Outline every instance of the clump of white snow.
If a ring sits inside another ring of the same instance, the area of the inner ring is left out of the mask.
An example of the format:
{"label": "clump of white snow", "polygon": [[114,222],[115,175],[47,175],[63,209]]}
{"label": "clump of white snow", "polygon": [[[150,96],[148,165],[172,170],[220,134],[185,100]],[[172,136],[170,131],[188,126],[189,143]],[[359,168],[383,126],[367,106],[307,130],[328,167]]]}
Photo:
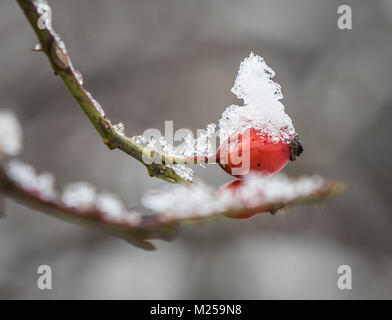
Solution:
{"label": "clump of white snow", "polygon": [[69,207],[84,211],[93,210],[98,210],[104,219],[113,222],[127,223],[135,225],[141,221],[141,216],[137,212],[129,211],[118,195],[111,193],[103,192],[98,194],[95,189],[91,184],[84,182],[78,182],[76,183],[68,184],[64,189],[62,196],[62,202]]}
{"label": "clump of white snow", "polygon": [[131,138],[130,137],[130,141],[134,144],[140,148],[144,149],[146,147],[147,143],[147,139],[143,136],[135,136]]}
{"label": "clump of white snow", "polygon": [[110,193],[100,193],[98,196],[96,203],[96,208],[100,210],[104,215],[109,217],[115,220],[121,220],[126,210],[125,206],[121,200],[117,195]]}
{"label": "clump of white snow", "polygon": [[30,191],[34,191],[39,193],[42,198],[48,200],[52,200],[56,198],[57,194],[54,187],[55,181],[53,175],[47,172],[37,175],[33,167],[18,160],[11,160],[7,165],[6,169],[9,176],[11,180],[22,188]]}
{"label": "clump of white snow", "polygon": [[[86,182],[69,183],[65,186],[61,195],[61,202],[67,207],[76,209],[82,211],[98,210],[104,219],[116,222],[123,222],[136,225],[141,221],[141,217],[139,213],[132,211],[128,211],[118,195],[110,193],[97,193],[94,187],[90,184]],[[25,190],[39,194],[42,199],[50,201],[58,199],[58,195],[55,189],[55,180],[52,174],[45,172],[39,175],[37,175],[33,167],[19,160],[12,160],[7,163],[6,169],[8,177],[17,185]]]}
{"label": "clump of white snow", "polygon": [[99,193],[98,197],[95,205],[98,210],[101,211],[105,218],[112,221],[121,222],[125,221],[130,223],[135,224],[139,223],[141,218],[139,214],[135,212],[129,212],[126,208],[124,204],[121,200],[119,196],[111,193]]}
{"label": "clump of white snow", "polygon": [[83,85],[84,83],[83,76],[79,70],[75,70],[74,74],[76,79],[80,85]]}
{"label": "clump of white snow", "polygon": [[113,125],[113,127],[116,133],[122,136],[125,136],[125,127],[123,123],[122,122],[118,122],[120,123]]}
{"label": "clump of white snow", "polygon": [[37,51],[42,51],[42,48],[40,43],[36,43],[38,44],[35,44],[33,49],[31,50],[36,51],[39,52]]}
{"label": "clump of white snow", "polygon": [[243,99],[245,105],[256,103],[262,104],[268,101],[275,101],[283,98],[280,85],[271,80],[275,76],[275,72],[265,63],[263,58],[251,52],[250,56],[246,58],[242,61],[233,87],[231,90],[239,99]]}
{"label": "clump of white snow", "polygon": [[37,176],[37,189],[39,190],[40,194],[43,199],[48,200],[54,199],[57,197],[57,193],[55,190],[55,180],[54,176],[50,173],[49,172],[45,172]]}
{"label": "clump of white snow", "polygon": [[244,106],[231,105],[224,111],[219,121],[220,137],[222,142],[232,135],[241,133],[245,130],[250,128],[261,129],[264,133],[268,134],[273,142],[277,142],[281,140],[285,142],[289,142],[295,137],[295,131],[291,119],[285,112],[284,105],[279,101],[283,98],[280,85],[272,80],[275,73],[264,61],[260,56],[251,53],[249,57],[242,61],[232,91],[239,99],[243,99]]}
{"label": "clump of white snow", "polygon": [[241,208],[245,203],[247,208],[257,207],[265,204],[291,200],[298,197],[306,196],[315,191],[323,185],[324,181],[320,176],[302,177],[295,180],[288,179],[285,175],[277,175],[266,178],[255,174],[246,177],[243,184],[234,192],[227,190],[219,192],[204,184],[195,184],[189,187],[177,185],[161,190],[149,192],[143,197],[142,202],[145,207],[162,214],[164,218],[170,218],[189,219],[207,216],[222,213],[228,210]]}
{"label": "clump of white snow", "polygon": [[150,209],[155,212],[164,214],[166,217],[187,218],[195,215],[206,216],[211,214],[215,210],[219,209],[219,202],[215,197],[214,189],[202,183],[197,183],[188,188],[180,185],[174,185],[169,188],[165,188],[162,190],[150,191],[142,198],[142,202],[145,207]]}
{"label": "clump of white snow", "polygon": [[12,112],[5,110],[0,110],[0,155],[13,156],[17,155],[21,151],[22,147],[22,130],[18,120]]}
{"label": "clump of white snow", "polygon": [[67,206],[72,208],[76,208],[82,210],[87,210],[91,209],[94,205],[96,200],[96,191],[94,187],[90,184],[86,182],[78,182],[72,183],[66,185],[63,190],[61,197],[63,203]]}

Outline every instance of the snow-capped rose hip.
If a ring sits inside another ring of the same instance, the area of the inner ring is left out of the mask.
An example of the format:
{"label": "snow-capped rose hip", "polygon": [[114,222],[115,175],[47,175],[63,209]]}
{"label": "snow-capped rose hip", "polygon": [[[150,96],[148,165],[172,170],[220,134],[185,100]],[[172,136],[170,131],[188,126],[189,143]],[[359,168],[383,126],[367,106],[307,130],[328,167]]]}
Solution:
{"label": "snow-capped rose hip", "polygon": [[[195,139],[190,135],[184,136],[184,141],[175,152],[169,152],[169,159],[173,158],[176,164],[213,163],[217,162],[227,173],[235,177],[242,178],[251,173],[259,173],[264,176],[268,176],[278,172],[286,165],[289,160],[294,160],[302,153],[303,149],[290,117],[285,111],[285,107],[281,101],[283,97],[280,85],[272,80],[276,73],[265,63],[263,58],[252,53],[242,61],[232,91],[239,99],[243,100],[243,105],[229,105],[221,116],[218,123],[219,131],[215,132],[216,124],[209,124],[206,130]],[[221,144],[216,153],[214,149],[215,143],[215,133],[218,133]],[[164,149],[170,150],[164,142]]]}
{"label": "snow-capped rose hip", "polygon": [[297,135],[289,144],[281,140],[275,142],[266,134],[259,130],[252,128],[244,131],[243,133],[230,136],[228,139],[221,144],[216,155],[216,159],[220,166],[229,174],[236,177],[241,178],[252,172],[256,172],[266,176],[276,173],[282,169],[286,165],[289,160],[293,160],[302,153],[303,149]]}

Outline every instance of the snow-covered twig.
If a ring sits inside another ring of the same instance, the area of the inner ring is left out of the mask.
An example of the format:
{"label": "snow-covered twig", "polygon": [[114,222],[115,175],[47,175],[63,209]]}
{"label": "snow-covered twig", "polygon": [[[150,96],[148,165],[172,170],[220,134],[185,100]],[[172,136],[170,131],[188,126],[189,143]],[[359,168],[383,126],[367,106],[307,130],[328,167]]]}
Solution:
{"label": "snow-covered twig", "polygon": [[29,21],[39,40],[39,50],[45,53],[49,59],[55,74],[59,75],[67,87],[98,132],[109,149],[113,149],[118,148],[139,161],[145,165],[150,176],[159,178],[172,183],[190,184],[187,175],[181,176],[181,169],[176,172],[177,166],[167,166],[164,155],[161,164],[157,163],[146,163],[143,159],[150,156],[149,151],[144,150],[132,142],[132,140],[125,135],[122,124],[115,125],[107,118],[103,109],[98,102],[83,86],[83,79],[81,73],[73,67],[70,57],[68,54],[64,43],[51,26],[51,22],[44,25],[44,29],[39,22],[44,18],[43,14],[49,9],[48,4],[42,0],[17,0],[18,3]]}
{"label": "snow-covered twig", "polygon": [[290,181],[283,177],[276,177],[266,180],[254,177],[245,180],[244,186],[239,189],[235,195],[225,192],[219,192],[204,185],[192,185],[188,187],[180,185],[158,192],[147,194],[143,199],[144,205],[155,212],[153,216],[127,210],[119,198],[115,195],[107,193],[97,193],[93,186],[84,182],[71,184],[65,187],[61,196],[55,189],[53,175],[46,173],[37,175],[32,167],[18,160],[12,160],[0,166],[0,173],[1,189],[3,193],[26,205],[33,207],[49,215],[77,224],[93,226],[107,233],[125,240],[143,249],[150,250],[155,248],[151,240],[155,239],[170,240],[175,236],[180,225],[189,226],[189,222],[209,221],[214,218],[223,217],[249,216],[259,213],[274,213],[280,209],[308,203],[314,203],[341,192],[343,187],[341,182],[333,180],[326,181],[318,177],[311,177]]}
{"label": "snow-covered twig", "polygon": [[247,176],[244,180],[234,180],[217,190],[202,183],[196,183],[187,188],[179,185],[165,187],[161,190],[148,192],[142,199],[144,206],[159,214],[160,221],[170,223],[204,220],[219,216],[223,216],[235,218],[250,217],[259,213],[274,213],[281,209],[298,205],[318,202],[343,191],[344,185],[340,180],[327,180],[317,175],[313,176],[290,179],[282,174],[266,178],[256,174]]}
{"label": "snow-covered twig", "polygon": [[0,167],[0,180],[3,193],[28,206],[33,207],[47,214],[73,223],[95,227],[104,232],[123,239],[143,249],[150,250],[156,248],[149,240],[154,239],[171,240],[177,233],[176,223],[164,223],[156,216],[143,215],[137,212],[127,210],[117,195],[106,193],[97,193],[92,185],[85,183],[76,183],[66,186],[60,196],[54,186],[54,177],[48,173],[37,175],[33,167],[18,160],[12,160]]}

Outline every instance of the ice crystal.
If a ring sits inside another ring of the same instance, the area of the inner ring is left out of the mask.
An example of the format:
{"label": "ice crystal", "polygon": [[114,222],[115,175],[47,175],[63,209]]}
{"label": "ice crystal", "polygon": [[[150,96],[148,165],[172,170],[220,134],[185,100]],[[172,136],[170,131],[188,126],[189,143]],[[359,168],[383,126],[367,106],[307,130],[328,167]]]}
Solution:
{"label": "ice crystal", "polygon": [[113,127],[116,133],[122,136],[126,135],[125,134],[125,128],[123,123],[121,122],[119,123],[114,125]]}
{"label": "ice crystal", "polygon": [[175,165],[167,165],[167,167],[171,168],[173,171],[183,179],[189,182],[192,182],[194,173],[192,169],[182,164],[177,164]]}
{"label": "ice crystal", "polygon": [[219,209],[219,204],[216,200],[212,188],[202,183],[198,183],[189,188],[179,185],[175,185],[169,188],[164,188],[163,190],[151,191],[142,198],[142,202],[144,206],[158,213],[164,214],[166,217],[187,218],[196,214],[201,216],[210,214],[215,210]]}
{"label": "ice crystal", "polygon": [[[151,151],[157,152],[166,156],[182,156],[178,151],[173,153],[173,149],[171,145],[167,143],[164,137],[160,137],[159,140],[152,138],[148,139],[142,136],[136,136],[131,138],[131,142],[140,148],[145,149]],[[170,168],[178,175],[183,179],[190,182],[193,180],[193,176],[194,172],[191,168],[187,167],[183,164],[170,164],[168,159],[166,166]]]}
{"label": "ice crystal", "polygon": [[147,143],[147,138],[146,138],[143,136],[135,136],[131,138],[130,139],[130,140],[133,144],[142,149],[146,147]]}
{"label": "ice crystal", "polygon": [[75,70],[75,77],[80,85],[83,85],[84,82],[83,77],[80,71],[79,70]]}

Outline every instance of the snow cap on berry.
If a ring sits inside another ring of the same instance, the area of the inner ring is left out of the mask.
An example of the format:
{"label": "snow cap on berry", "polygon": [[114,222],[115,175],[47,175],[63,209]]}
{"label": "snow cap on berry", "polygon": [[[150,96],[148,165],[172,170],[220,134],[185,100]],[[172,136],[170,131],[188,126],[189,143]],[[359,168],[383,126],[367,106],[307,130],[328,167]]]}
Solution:
{"label": "snow cap on berry", "polygon": [[280,101],[283,97],[280,85],[272,80],[275,73],[264,61],[264,59],[252,52],[249,57],[245,58],[241,63],[232,91],[240,99],[244,101],[244,106],[231,105],[224,111],[219,121],[220,135],[220,140],[226,140],[230,135],[242,133],[245,130],[251,128],[259,129],[264,133],[270,136],[272,142],[277,142],[281,140],[288,143],[295,137],[295,131],[291,119],[286,113],[283,105]]}
{"label": "snow cap on berry", "polygon": [[239,99],[243,99],[245,105],[253,103],[262,103],[268,100],[279,100],[283,98],[280,85],[272,80],[276,73],[264,62],[264,59],[257,55],[254,55],[252,51],[250,55],[242,61],[235,81],[234,86],[231,90]]}

